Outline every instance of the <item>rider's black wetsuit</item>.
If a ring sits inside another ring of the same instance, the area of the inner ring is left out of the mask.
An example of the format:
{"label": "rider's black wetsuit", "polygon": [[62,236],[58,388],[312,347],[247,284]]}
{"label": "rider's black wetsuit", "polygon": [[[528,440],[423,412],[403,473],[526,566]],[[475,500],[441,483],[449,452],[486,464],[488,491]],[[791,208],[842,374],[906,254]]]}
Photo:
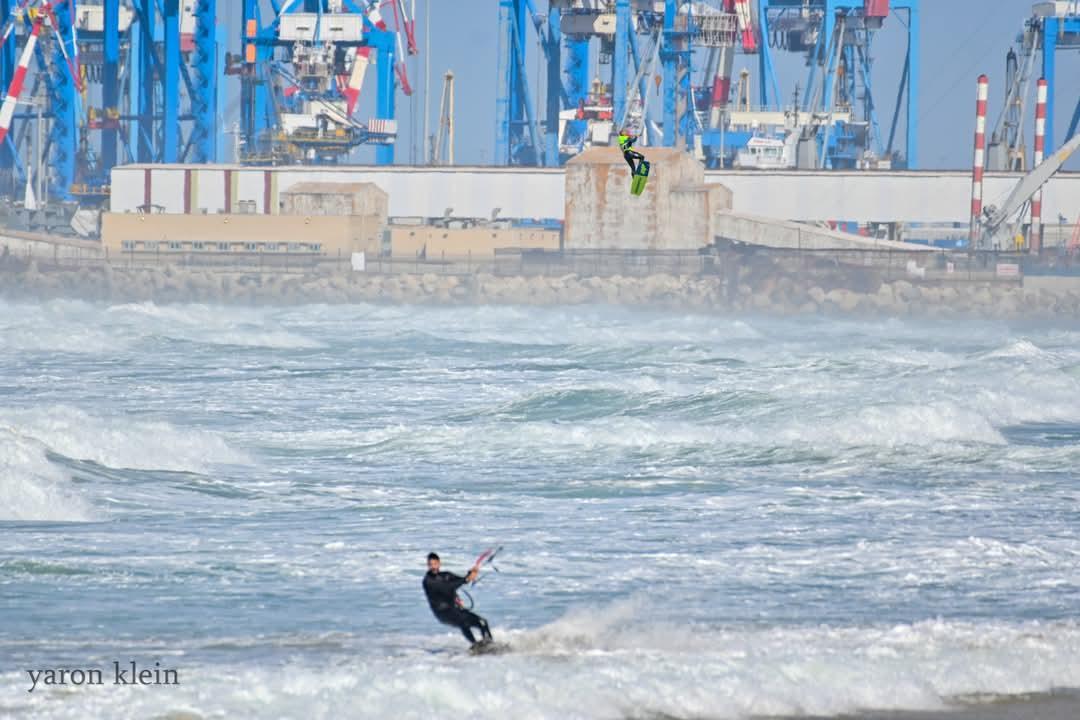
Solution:
{"label": "rider's black wetsuit", "polygon": [[620,134],[618,138],[618,144],[631,170],[631,174],[635,175],[640,167],[640,163],[644,160],[644,156],[631,148],[638,138],[632,135]]}
{"label": "rider's black wetsuit", "polygon": [[487,621],[476,614],[459,606],[456,591],[467,582],[464,578],[447,571],[433,572],[429,570],[423,579],[423,587],[434,615],[442,623],[458,627],[469,642],[475,644],[476,640],[471,630],[472,627],[479,627],[484,641],[490,641],[492,637]]}

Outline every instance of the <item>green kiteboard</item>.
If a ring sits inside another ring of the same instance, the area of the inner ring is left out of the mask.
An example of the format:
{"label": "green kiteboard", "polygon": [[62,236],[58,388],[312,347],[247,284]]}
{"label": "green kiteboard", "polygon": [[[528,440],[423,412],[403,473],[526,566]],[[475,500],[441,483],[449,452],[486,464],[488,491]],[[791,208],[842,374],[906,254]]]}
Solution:
{"label": "green kiteboard", "polygon": [[648,179],[650,168],[650,163],[642,159],[637,171],[632,178],[631,189],[632,194],[638,196],[642,193],[645,188]]}

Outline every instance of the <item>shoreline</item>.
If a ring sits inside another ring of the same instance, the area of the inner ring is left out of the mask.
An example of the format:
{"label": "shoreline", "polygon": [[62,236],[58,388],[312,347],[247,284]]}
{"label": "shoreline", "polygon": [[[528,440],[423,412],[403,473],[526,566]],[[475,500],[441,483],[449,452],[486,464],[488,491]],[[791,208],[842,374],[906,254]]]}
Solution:
{"label": "shoreline", "polygon": [[512,305],[535,306],[601,304],[710,312],[748,312],[776,316],[825,315],[839,316],[1071,320],[1080,317],[1080,282],[1055,291],[1018,282],[952,280],[888,279],[872,272],[833,267],[809,272],[794,272],[778,264],[745,264],[713,274],[586,275],[524,275],[405,273],[383,274],[345,271],[284,273],[177,267],[58,266],[41,269],[34,261],[20,267],[0,267],[0,297],[10,300],[76,299],[120,303],[134,302],[269,305],[378,303],[457,306],[470,305]]}
{"label": "shoreline", "polygon": [[[1073,720],[1080,716],[1080,689],[1070,688],[1061,688],[1046,692],[996,696],[984,698],[963,699],[952,701],[943,709],[919,711],[912,710],[874,711],[859,712],[826,718],[810,716],[798,720],[850,720],[856,718],[863,720]],[[758,718],[755,720],[783,720],[780,718]]]}

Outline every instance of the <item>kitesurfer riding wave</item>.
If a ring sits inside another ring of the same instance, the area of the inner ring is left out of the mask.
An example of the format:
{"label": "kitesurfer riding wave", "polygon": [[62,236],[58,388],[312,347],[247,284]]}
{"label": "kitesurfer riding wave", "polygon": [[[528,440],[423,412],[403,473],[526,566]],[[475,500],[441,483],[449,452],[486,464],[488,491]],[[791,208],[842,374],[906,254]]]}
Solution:
{"label": "kitesurfer riding wave", "polygon": [[448,571],[442,571],[440,558],[436,552],[430,552],[427,557],[428,570],[423,581],[423,587],[433,614],[441,623],[459,628],[467,640],[474,646],[478,644],[471,628],[475,627],[480,629],[482,636],[481,643],[489,643],[493,640],[489,625],[485,619],[463,607],[457,593],[458,589],[465,584],[474,581],[479,573],[480,560],[462,577]]}

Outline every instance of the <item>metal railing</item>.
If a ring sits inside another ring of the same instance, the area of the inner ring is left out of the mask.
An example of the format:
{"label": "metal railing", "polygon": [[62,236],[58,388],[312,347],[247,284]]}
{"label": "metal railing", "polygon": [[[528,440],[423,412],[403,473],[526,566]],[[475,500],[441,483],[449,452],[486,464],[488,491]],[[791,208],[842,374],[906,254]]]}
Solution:
{"label": "metal railing", "polygon": [[[695,15],[693,21],[696,28],[694,40],[697,44],[707,47],[734,47],[739,37],[737,15],[730,13],[719,13],[707,15]],[[685,30],[687,20],[685,15],[681,15],[676,18],[676,29]]]}

